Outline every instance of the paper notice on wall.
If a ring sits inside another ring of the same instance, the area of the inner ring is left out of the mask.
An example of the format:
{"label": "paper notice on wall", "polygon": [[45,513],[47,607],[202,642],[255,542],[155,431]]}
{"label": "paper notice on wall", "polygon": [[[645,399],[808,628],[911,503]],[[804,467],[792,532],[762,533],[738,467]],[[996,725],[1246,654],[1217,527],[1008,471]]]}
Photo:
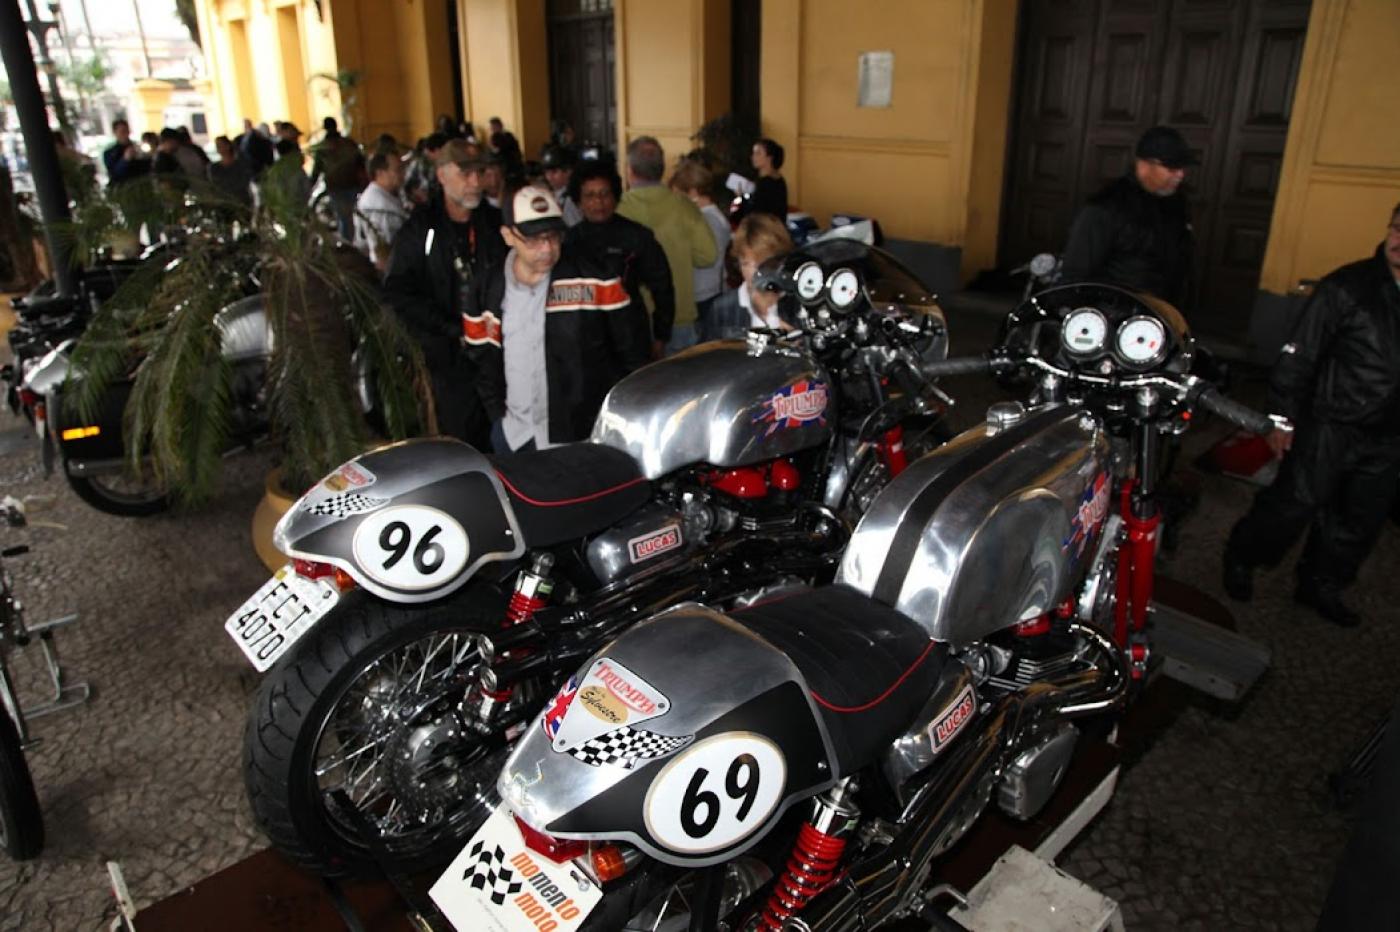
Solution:
{"label": "paper notice on wall", "polygon": [[858,107],[885,108],[891,107],[894,59],[892,50],[862,52],[858,57]]}

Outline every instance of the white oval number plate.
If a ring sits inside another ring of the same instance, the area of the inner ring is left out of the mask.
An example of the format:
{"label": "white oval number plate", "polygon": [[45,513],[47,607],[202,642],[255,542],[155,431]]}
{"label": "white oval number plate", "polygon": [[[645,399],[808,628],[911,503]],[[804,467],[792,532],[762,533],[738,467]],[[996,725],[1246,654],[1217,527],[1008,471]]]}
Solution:
{"label": "white oval number plate", "polygon": [[443,511],[422,505],[400,505],[386,508],[367,517],[356,530],[353,542],[353,552],[357,564],[373,580],[394,589],[416,591],[426,590],[447,582],[458,574],[468,560],[469,546],[465,532],[459,523]]}
{"label": "white oval number plate", "polygon": [[786,781],[786,767],[782,753],[770,740],[750,732],[732,732],[708,738],[683,752],[664,767],[650,786],[643,806],[646,825],[653,838],[668,849],[685,854],[703,854],[724,849],[747,837],[764,823],[780,801]]}

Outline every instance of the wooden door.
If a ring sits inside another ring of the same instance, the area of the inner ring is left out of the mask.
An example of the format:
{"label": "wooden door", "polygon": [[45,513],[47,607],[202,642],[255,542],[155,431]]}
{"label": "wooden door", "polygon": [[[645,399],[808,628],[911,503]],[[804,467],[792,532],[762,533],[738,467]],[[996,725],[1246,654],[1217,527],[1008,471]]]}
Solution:
{"label": "wooden door", "polygon": [[551,116],[568,120],[574,128],[577,141],[601,145],[611,150],[616,140],[616,106],[614,82],[614,23],[610,0],[550,0],[548,23],[550,59]]}
{"label": "wooden door", "polygon": [[1201,162],[1186,174],[1196,240],[1193,299],[1187,302],[1195,328],[1231,337],[1245,333],[1256,290],[1299,64],[1309,0],[1029,0],[1023,5],[1020,69],[1002,240],[1002,265],[1018,265],[1039,251],[1061,251],[1075,211],[1093,193],[1131,167],[1134,142],[1148,127],[1164,123],[1180,130]]}

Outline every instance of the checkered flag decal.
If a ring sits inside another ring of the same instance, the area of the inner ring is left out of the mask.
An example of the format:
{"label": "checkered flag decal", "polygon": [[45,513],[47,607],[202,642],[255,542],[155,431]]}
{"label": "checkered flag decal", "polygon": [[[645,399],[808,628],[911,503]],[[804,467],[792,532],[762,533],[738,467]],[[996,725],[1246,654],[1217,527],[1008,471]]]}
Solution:
{"label": "checkered flag decal", "polygon": [[463,877],[470,887],[485,892],[493,904],[503,905],[506,898],[520,892],[523,888],[523,881],[517,880],[514,870],[507,866],[504,851],[497,844],[487,849],[484,841],[477,841],[469,854],[477,859],[473,866],[463,873]]}
{"label": "checkered flag decal", "polygon": [[604,764],[614,764],[630,770],[638,761],[666,756],[686,746],[693,740],[693,736],[671,737],[624,727],[589,740],[567,752],[576,759],[595,767]]}
{"label": "checkered flag decal", "polygon": [[345,492],[327,498],[311,506],[308,510],[311,514],[325,515],[340,519],[373,511],[389,500],[372,496],[357,492]]}

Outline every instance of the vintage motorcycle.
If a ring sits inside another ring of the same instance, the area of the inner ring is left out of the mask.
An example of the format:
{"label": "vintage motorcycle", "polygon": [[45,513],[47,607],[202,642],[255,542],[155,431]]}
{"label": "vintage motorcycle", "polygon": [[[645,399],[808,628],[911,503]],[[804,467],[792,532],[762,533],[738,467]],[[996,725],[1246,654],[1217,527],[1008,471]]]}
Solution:
{"label": "vintage motorcycle", "polygon": [[[795,331],[703,345],[631,373],[608,393],[589,441],[532,453],[488,457],[455,440],[419,440],[384,447],[346,463],[300,499],[275,529],[278,548],[295,558],[227,620],[226,630],[265,678],[252,709],[245,744],[245,774],[255,817],[274,845],[302,866],[330,874],[360,870],[375,863],[359,821],[366,818],[383,858],[398,864],[444,863],[487,813],[481,803],[514,740],[571,668],[636,620],[690,598],[728,606],[787,584],[830,579],[854,523],[877,490],[904,468],[908,453],[938,441],[940,399],[917,367],[947,354],[944,320],[933,296],[891,256],[857,241],[822,242],[789,257]],[[477,636],[504,628],[510,637],[545,637],[550,650],[516,651],[510,688],[482,679]]]}
{"label": "vintage motorcycle", "polygon": [[[928,376],[1021,369],[1036,377],[1031,404],[998,402],[979,425],[916,461],[878,493],[850,539],[833,587],[794,590],[726,612],[694,603],[633,626],[577,668],[529,726],[499,775],[497,809],[433,888],[432,897],[457,928],[586,928],[867,930],[910,915],[938,921],[935,860],[966,832],[990,803],[1017,819],[1033,818],[1059,786],[1085,722],[1105,730],[1153,663],[1150,615],[1158,513],[1155,497],[1165,436],[1184,431],[1198,406],[1256,433],[1287,426],[1230,401],[1189,373],[1194,343],[1179,313],[1161,301],[1108,286],[1071,284],[1043,291],[1014,311],[1003,344],[989,356],[924,365]],[[480,638],[486,681],[503,690],[555,647],[541,636],[523,640],[512,631]]]}

